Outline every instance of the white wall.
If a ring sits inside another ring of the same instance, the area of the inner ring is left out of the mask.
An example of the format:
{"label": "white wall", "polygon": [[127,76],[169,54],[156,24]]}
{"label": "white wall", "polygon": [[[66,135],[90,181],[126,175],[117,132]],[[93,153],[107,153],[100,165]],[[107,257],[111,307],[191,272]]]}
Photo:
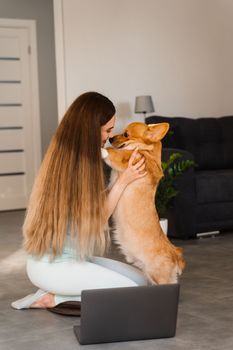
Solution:
{"label": "white wall", "polygon": [[[56,32],[61,31],[56,38],[59,43],[57,47],[58,63],[58,75],[64,72],[64,87],[61,79],[58,88],[58,92],[64,88],[65,93],[60,94],[59,99],[64,101],[64,105],[59,108],[60,116],[76,96],[86,91],[93,90],[101,92],[111,98],[116,105],[119,117],[116,131],[130,121],[142,118],[133,112],[135,96],[147,94],[152,95],[156,109],[155,113],[159,115],[203,117],[233,114],[233,47],[232,43],[233,31],[233,0],[54,0]],[[60,23],[57,19],[60,10]],[[61,52],[61,43],[65,44]],[[64,35],[63,41],[60,34]],[[65,63],[63,68],[61,62]]]}

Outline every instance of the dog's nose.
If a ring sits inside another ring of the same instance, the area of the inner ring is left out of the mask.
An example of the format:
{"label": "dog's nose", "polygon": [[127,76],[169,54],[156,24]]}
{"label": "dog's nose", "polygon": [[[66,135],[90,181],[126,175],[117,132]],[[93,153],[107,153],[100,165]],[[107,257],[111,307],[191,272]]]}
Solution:
{"label": "dog's nose", "polygon": [[110,138],[109,137],[109,142],[112,143],[114,139],[114,137]]}

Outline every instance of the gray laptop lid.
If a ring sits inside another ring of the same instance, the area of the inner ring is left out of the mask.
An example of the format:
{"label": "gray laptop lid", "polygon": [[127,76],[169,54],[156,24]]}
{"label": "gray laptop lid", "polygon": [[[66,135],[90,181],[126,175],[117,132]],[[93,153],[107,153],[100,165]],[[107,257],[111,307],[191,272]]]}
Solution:
{"label": "gray laptop lid", "polygon": [[179,284],[171,284],[169,285],[145,286],[118,288],[87,290],[83,290],[81,298],[81,326],[74,326],[74,331],[80,344],[88,344],[110,342],[136,340],[171,337],[175,336],[179,294]]}

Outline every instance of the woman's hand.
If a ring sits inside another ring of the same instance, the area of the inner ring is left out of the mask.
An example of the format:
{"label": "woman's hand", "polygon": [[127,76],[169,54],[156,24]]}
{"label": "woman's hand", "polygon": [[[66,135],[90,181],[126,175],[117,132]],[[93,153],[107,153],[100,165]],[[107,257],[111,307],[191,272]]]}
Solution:
{"label": "woman's hand", "polygon": [[137,161],[138,157],[139,159],[138,148],[136,148],[133,152],[129,160],[128,166],[126,170],[119,175],[119,181],[125,185],[126,186],[130,183],[140,178],[144,177],[147,173],[145,170],[145,158],[142,156],[140,160]]}

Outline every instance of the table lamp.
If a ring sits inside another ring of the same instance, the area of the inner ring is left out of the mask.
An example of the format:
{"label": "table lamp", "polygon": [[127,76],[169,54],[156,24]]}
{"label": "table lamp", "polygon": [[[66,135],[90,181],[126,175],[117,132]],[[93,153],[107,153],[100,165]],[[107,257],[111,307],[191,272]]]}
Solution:
{"label": "table lamp", "polygon": [[154,107],[152,99],[152,97],[148,95],[144,96],[136,96],[135,105],[135,113],[142,113],[144,114],[144,118],[146,117],[146,113],[150,113],[154,112]]}

